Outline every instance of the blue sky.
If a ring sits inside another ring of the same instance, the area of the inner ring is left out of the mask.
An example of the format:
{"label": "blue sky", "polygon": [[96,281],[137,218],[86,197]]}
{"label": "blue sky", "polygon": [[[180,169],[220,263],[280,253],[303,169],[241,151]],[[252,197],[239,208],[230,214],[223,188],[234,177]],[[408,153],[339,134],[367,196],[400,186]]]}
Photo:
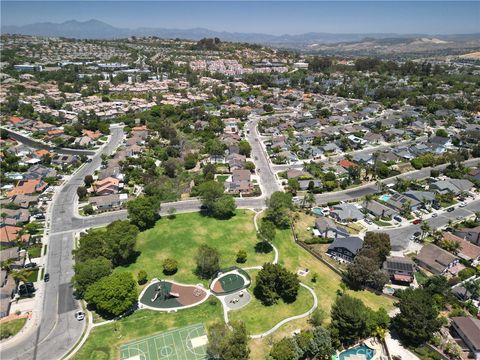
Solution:
{"label": "blue sky", "polygon": [[375,1],[371,2],[355,1],[306,1],[195,1],[191,2],[183,1],[81,1],[1,1],[1,20],[4,25],[21,25],[39,22],[61,22],[74,19],[81,21],[97,19],[118,27],[158,27],[183,29],[201,27],[219,31],[238,32],[254,32],[274,34],[296,34],[308,32],[352,33],[410,33],[451,34],[480,32],[480,2],[446,1],[424,1],[420,2],[398,1]]}

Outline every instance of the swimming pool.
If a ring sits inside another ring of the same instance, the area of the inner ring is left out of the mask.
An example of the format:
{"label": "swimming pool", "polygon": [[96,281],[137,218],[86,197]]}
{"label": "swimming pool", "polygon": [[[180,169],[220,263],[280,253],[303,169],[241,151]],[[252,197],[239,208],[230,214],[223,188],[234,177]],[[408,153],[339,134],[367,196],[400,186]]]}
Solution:
{"label": "swimming pool", "polygon": [[323,215],[322,210],[322,208],[313,208],[312,211],[315,215],[323,216],[321,215]]}
{"label": "swimming pool", "polygon": [[385,202],[387,202],[391,197],[391,195],[383,195],[379,197],[379,199]]}
{"label": "swimming pool", "polygon": [[353,355],[365,355],[365,359],[367,360],[371,360],[374,356],[375,354],[375,350],[368,347],[368,346],[364,345],[360,345],[342,352],[339,356],[339,360],[347,360]]}

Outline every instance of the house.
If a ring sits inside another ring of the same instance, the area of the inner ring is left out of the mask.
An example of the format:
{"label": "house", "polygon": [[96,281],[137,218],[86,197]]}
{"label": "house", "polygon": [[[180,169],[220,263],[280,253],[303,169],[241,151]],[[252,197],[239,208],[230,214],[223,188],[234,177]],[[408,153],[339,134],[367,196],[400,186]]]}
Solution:
{"label": "house", "polygon": [[15,187],[10,191],[7,194],[8,197],[13,197],[19,195],[30,195],[43,192],[49,184],[40,179],[36,179],[34,180],[23,180],[19,181]]}
{"label": "house", "polygon": [[51,177],[53,178],[57,176],[57,174],[56,170],[42,165],[37,165],[30,167],[27,172],[24,176],[24,179],[35,179]]}
{"label": "house", "polygon": [[104,210],[108,210],[121,207],[128,199],[128,194],[109,194],[111,195],[89,197],[90,202],[94,207],[95,209],[100,211]]}
{"label": "house", "polygon": [[436,275],[444,274],[448,274],[455,275],[461,270],[465,267],[459,263],[460,259],[456,256],[441,248],[433,244],[424,245],[418,254],[415,259],[419,266],[423,267],[429,271]]}
{"label": "house", "polygon": [[392,257],[387,257],[383,264],[383,270],[389,275],[391,280],[395,282],[406,283],[410,283],[414,281],[414,274],[416,270],[415,268],[415,264],[410,258],[394,256],[390,256]]}
{"label": "house", "polygon": [[311,176],[309,173],[301,170],[295,169],[288,169],[286,174],[288,179],[298,178],[302,177],[306,177]]}
{"label": "house", "polygon": [[226,160],[229,165],[230,169],[230,171],[241,169],[243,169],[246,161],[246,157],[237,153],[231,153],[231,154],[227,156]]}
{"label": "house", "polygon": [[232,182],[225,182],[225,190],[230,193],[240,193],[247,194],[253,192],[253,185],[251,181],[251,174],[249,170],[234,170],[232,173]]}
{"label": "house", "polygon": [[328,238],[328,237],[332,238],[333,237],[337,238],[339,235],[343,237],[348,237],[348,231],[341,227],[336,224],[333,220],[327,217],[318,217],[315,221],[315,228],[318,232],[318,236]]}
{"label": "house", "polygon": [[[7,224],[0,224],[0,245],[3,246],[10,246],[13,242],[17,240],[19,232],[23,229],[21,227]],[[25,242],[29,241],[30,237],[30,234],[25,234],[21,235],[20,240]]]}
{"label": "house", "polygon": [[472,317],[463,316],[459,317],[452,317],[451,327],[454,333],[462,339],[466,346],[470,351],[472,357],[477,360],[480,360],[480,319],[476,319]]}
{"label": "house", "polygon": [[370,214],[377,218],[390,218],[396,215],[398,212],[374,200],[372,201],[363,203],[363,208]]}
{"label": "house", "polygon": [[37,204],[39,196],[35,195],[24,195],[20,194],[22,195],[16,195],[13,200],[13,203],[19,206],[21,207],[19,208],[27,209],[31,206]]}
{"label": "house", "polygon": [[325,153],[339,153],[342,151],[339,146],[334,143],[328,143],[325,145],[320,146],[320,149]]}
{"label": "house", "polygon": [[11,300],[14,295],[16,288],[16,283],[14,279],[5,271],[1,269],[0,290],[0,319],[9,315]]}
{"label": "house", "polygon": [[[11,220],[11,224],[23,223],[27,223],[29,220],[30,216],[30,212],[26,209],[16,209],[2,208],[1,212],[5,215],[5,220]],[[4,219],[2,219],[3,223]]]}
{"label": "house", "polygon": [[449,193],[454,195],[458,195],[463,192],[469,192],[474,185],[471,181],[464,179],[448,179],[446,180],[441,180],[430,184],[430,189],[431,189],[440,194],[445,194]]}
{"label": "house", "polygon": [[25,250],[20,251],[18,247],[11,247],[1,250],[0,251],[0,263],[5,263],[3,262],[9,261],[10,263],[9,267],[12,269],[20,269],[24,267],[25,261],[25,254],[26,254]]}
{"label": "house", "polygon": [[455,235],[466,240],[475,245],[480,246],[480,226],[478,226],[474,228],[465,228],[455,229],[453,233]]}
{"label": "house", "polygon": [[99,196],[114,194],[118,192],[119,188],[119,180],[115,178],[111,177],[107,177],[107,178],[101,180],[97,180],[92,186],[92,192]]}
{"label": "house", "polygon": [[355,257],[363,245],[363,240],[358,237],[337,237],[329,246],[326,253],[336,259],[343,261],[352,262]]}
{"label": "house", "polygon": [[373,165],[374,161],[373,160],[373,154],[369,153],[370,154],[364,154],[366,153],[358,154],[359,153],[352,155],[352,160],[357,163],[360,164],[366,164]]}
{"label": "house", "polygon": [[413,200],[424,205],[430,204],[429,205],[436,203],[436,198],[435,193],[426,191],[417,191],[411,190],[413,191],[408,191],[403,194],[405,196],[412,199]]}
{"label": "house", "polygon": [[357,165],[351,161],[350,161],[346,159],[343,159],[339,161],[338,165],[348,170],[349,168],[353,168],[357,167]]}
{"label": "house", "polygon": [[472,262],[476,262],[480,261],[480,246],[475,245],[472,243],[466,240],[451,233],[447,232],[443,232],[442,235],[444,240],[455,242],[459,243],[458,256],[463,259]]}
{"label": "house", "polygon": [[365,217],[362,213],[355,205],[346,203],[347,204],[341,204],[333,206],[330,212],[331,216],[339,222],[357,221],[362,219]]}
{"label": "house", "polygon": [[402,212],[404,208],[408,203],[408,207],[413,211],[418,209],[419,208],[424,207],[422,203],[410,197],[404,196],[403,194],[395,193],[386,201],[386,205],[391,208],[398,212]]}
{"label": "house", "polygon": [[309,187],[311,182],[312,184],[313,182],[313,188],[318,188],[322,187],[322,183],[321,180],[317,179],[313,180],[299,180],[298,183],[299,181],[300,190],[307,190]]}

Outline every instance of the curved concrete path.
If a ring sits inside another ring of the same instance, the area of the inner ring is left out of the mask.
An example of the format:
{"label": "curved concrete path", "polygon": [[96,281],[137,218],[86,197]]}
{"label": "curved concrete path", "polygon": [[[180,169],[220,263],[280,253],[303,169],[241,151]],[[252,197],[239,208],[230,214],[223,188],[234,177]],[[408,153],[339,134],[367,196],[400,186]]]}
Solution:
{"label": "curved concrete path", "polygon": [[278,323],[273,327],[269,330],[263,333],[252,335],[249,338],[256,339],[262,338],[271,334],[277,330],[282,326],[287,323],[291,321],[303,318],[308,316],[313,313],[313,312],[318,306],[318,299],[313,289],[302,283],[300,283],[301,286],[305,288],[310,292],[314,299],[314,303],[310,309],[306,312],[302,314],[290,317],[283,320]]}

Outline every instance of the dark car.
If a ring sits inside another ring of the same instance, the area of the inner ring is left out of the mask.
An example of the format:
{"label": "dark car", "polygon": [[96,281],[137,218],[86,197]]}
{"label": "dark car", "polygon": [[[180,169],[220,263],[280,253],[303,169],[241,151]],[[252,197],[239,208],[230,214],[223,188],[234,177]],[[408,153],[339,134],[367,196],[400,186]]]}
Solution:
{"label": "dark car", "polygon": [[49,273],[45,273],[44,278],[44,282],[48,282],[50,277]]}
{"label": "dark car", "polygon": [[453,212],[454,211],[454,207],[451,207],[447,209],[447,212]]}
{"label": "dark car", "polygon": [[37,266],[37,264],[33,262],[31,262],[29,263],[24,265],[25,270],[26,269],[31,268],[36,268]]}

